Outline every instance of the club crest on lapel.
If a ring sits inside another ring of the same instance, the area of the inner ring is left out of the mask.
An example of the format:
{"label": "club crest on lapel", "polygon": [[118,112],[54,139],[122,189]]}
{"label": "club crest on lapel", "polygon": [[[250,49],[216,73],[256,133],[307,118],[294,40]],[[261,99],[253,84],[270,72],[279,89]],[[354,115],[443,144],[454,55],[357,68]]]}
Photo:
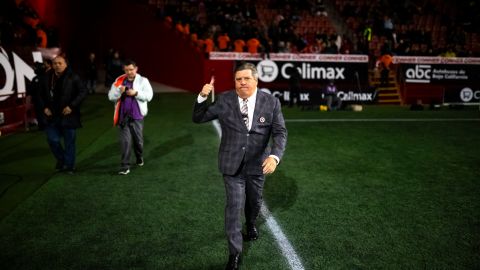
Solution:
{"label": "club crest on lapel", "polygon": [[265,121],[265,116],[264,118],[263,116],[259,118],[259,122],[262,123],[266,122]]}

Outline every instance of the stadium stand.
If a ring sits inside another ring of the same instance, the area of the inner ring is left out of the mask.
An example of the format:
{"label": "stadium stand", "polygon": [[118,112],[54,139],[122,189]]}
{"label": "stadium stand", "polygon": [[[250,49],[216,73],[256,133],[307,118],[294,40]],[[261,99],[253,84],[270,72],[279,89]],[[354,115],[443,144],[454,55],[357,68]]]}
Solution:
{"label": "stadium stand", "polygon": [[[240,1],[180,1],[150,0],[149,4],[155,7],[160,18],[169,18],[191,26],[191,31],[201,37],[212,36],[214,41],[220,33],[227,31],[232,40],[239,38],[247,41],[253,35],[261,41],[263,50],[269,48],[268,42],[271,41],[272,52],[311,52],[305,49],[320,42],[319,48],[314,52],[327,53],[360,53],[378,57],[387,52],[398,55],[433,55],[469,57],[478,55],[480,51],[478,43],[478,19],[475,12],[480,9],[475,1],[459,1],[457,6],[447,1],[433,0],[423,1],[419,0],[400,2],[391,0],[379,1],[352,0],[318,1],[247,1],[245,5],[240,5]],[[372,36],[365,41],[365,31],[368,27]],[[331,43],[336,43],[337,51]],[[233,45],[229,49],[233,51]]]}
{"label": "stadium stand", "polygon": [[[383,55],[418,56],[474,57],[480,55],[479,34],[479,4],[474,1],[462,0],[456,1],[424,0],[413,0],[401,2],[390,0],[367,1],[363,0],[276,0],[242,1],[234,0],[222,1],[210,0],[206,1],[126,0],[124,2],[143,6],[156,16],[163,29],[153,28],[160,37],[154,37],[156,43],[158,39],[166,40],[161,47],[166,51],[176,50],[180,51],[156,56],[170,62],[194,62],[197,69],[198,81],[203,75],[211,73],[203,62],[208,58],[208,51],[235,51],[234,41],[240,40],[236,51],[248,52],[247,41],[256,38],[260,43],[258,50],[266,58],[270,53],[359,54],[369,55],[370,63],[369,79],[370,85],[380,91],[379,102],[389,104],[401,104],[404,100],[401,78],[397,77],[396,64],[392,65],[387,84],[382,90],[380,84],[380,71],[377,60]],[[37,10],[38,6],[30,6],[26,3],[42,1],[13,1],[2,1],[0,14],[1,46],[9,51],[14,51],[21,57],[28,54],[37,47],[50,47],[59,45],[58,31],[43,27],[44,22]],[[193,87],[193,81],[178,80],[176,70],[166,69],[154,74],[153,79],[157,76],[165,83],[177,83],[176,88],[189,89]],[[219,48],[218,37],[226,33],[229,38],[225,47]],[[156,68],[147,63],[142,65],[147,72]],[[121,45],[125,49],[134,50],[128,41]],[[22,103],[11,101],[0,106],[9,106]],[[57,24],[62,20],[56,17]],[[105,52],[107,48],[98,48]],[[69,29],[62,32],[68,34]],[[147,58],[142,56],[139,61]]]}

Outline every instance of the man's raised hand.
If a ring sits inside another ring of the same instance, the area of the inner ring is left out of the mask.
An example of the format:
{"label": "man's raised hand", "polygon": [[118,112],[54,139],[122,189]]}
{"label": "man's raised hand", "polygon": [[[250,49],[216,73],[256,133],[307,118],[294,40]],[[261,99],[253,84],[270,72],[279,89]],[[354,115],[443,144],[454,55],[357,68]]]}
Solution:
{"label": "man's raised hand", "polygon": [[215,79],[212,75],[210,83],[204,85],[200,94],[203,97],[207,97],[214,88],[214,83]]}

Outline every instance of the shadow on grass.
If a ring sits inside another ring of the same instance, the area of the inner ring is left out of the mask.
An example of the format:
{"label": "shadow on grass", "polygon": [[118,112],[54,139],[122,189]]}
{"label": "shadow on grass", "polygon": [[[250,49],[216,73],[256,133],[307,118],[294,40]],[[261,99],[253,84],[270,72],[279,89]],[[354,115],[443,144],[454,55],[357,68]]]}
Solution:
{"label": "shadow on grass", "polygon": [[89,157],[80,161],[76,166],[83,171],[93,172],[97,173],[100,172],[104,172],[112,169],[112,164],[105,164],[104,160],[110,159],[114,153],[118,153],[119,143],[117,141],[109,143],[102,148],[95,152]]}
{"label": "shadow on grass", "polygon": [[0,199],[8,190],[8,189],[21,181],[22,181],[22,176],[9,174],[0,173]]}
{"label": "shadow on grass", "polygon": [[295,179],[290,177],[287,177],[283,171],[279,170],[270,176],[268,176],[265,183],[263,195],[264,195],[264,199],[271,212],[273,212],[278,209],[282,209],[282,210],[290,208],[295,202],[297,198],[298,194],[298,188]]}
{"label": "shadow on grass", "polygon": [[192,145],[194,141],[193,136],[190,134],[186,134],[175,138],[173,138],[158,145],[151,149],[146,157],[149,160],[154,160],[159,159],[176,150],[183,147],[190,145]]}
{"label": "shadow on grass", "polygon": [[[120,146],[117,137],[115,141],[108,144],[94,153],[89,157],[79,162],[77,167],[83,172],[96,173],[112,172],[112,174],[116,174],[120,164]],[[150,162],[159,159],[168,154],[182,147],[193,144],[193,137],[190,133],[185,135],[171,139],[158,145],[151,149],[144,158]],[[145,140],[145,145],[151,145],[147,137]],[[112,164],[112,156],[116,162]],[[134,157],[134,154],[132,154],[132,161]]]}
{"label": "shadow on grass", "polygon": [[[15,136],[1,136],[2,142],[0,145],[0,153],[5,154],[3,153],[8,153],[12,152],[13,149],[17,149],[22,146],[26,144],[26,142],[27,142],[32,139],[27,132],[23,133],[22,133]],[[1,156],[2,160],[5,158]]]}
{"label": "shadow on grass", "polygon": [[28,152],[27,154],[23,151],[17,151],[13,152],[13,151],[8,152],[5,156],[1,154],[0,158],[2,161],[2,166],[6,165],[5,164],[21,162],[27,155],[29,159],[37,158],[41,158],[51,154],[46,141],[45,142],[45,147],[36,147],[28,148]]}
{"label": "shadow on grass", "polygon": [[[228,260],[228,257],[226,257],[225,262],[224,264],[216,264],[209,266],[207,268],[203,268],[201,269],[210,270],[215,270],[224,269],[226,264]],[[184,268],[187,270],[198,270],[198,267],[192,267],[190,268]]]}
{"label": "shadow on grass", "polygon": [[[298,188],[295,179],[290,177],[287,177],[283,171],[279,170],[272,175],[267,177],[264,188],[263,195],[265,203],[269,209],[272,214],[277,210],[281,209],[284,210],[290,208],[295,202],[297,198],[298,194]],[[243,249],[244,256],[248,256],[250,248],[254,246],[254,242],[245,241]],[[263,227],[266,220],[261,215],[258,219],[258,227]],[[267,231],[260,229],[260,237],[262,237],[262,234]]]}

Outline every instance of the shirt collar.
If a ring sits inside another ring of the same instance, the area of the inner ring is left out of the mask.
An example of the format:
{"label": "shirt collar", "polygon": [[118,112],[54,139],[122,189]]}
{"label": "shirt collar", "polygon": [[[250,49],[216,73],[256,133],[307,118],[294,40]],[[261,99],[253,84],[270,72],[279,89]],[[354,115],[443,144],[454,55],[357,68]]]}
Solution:
{"label": "shirt collar", "polygon": [[[256,102],[257,92],[258,88],[256,88],[251,96],[246,99],[248,100],[247,103],[249,105],[254,105]],[[241,104],[243,101],[243,99],[238,96],[237,95],[239,103]]]}

